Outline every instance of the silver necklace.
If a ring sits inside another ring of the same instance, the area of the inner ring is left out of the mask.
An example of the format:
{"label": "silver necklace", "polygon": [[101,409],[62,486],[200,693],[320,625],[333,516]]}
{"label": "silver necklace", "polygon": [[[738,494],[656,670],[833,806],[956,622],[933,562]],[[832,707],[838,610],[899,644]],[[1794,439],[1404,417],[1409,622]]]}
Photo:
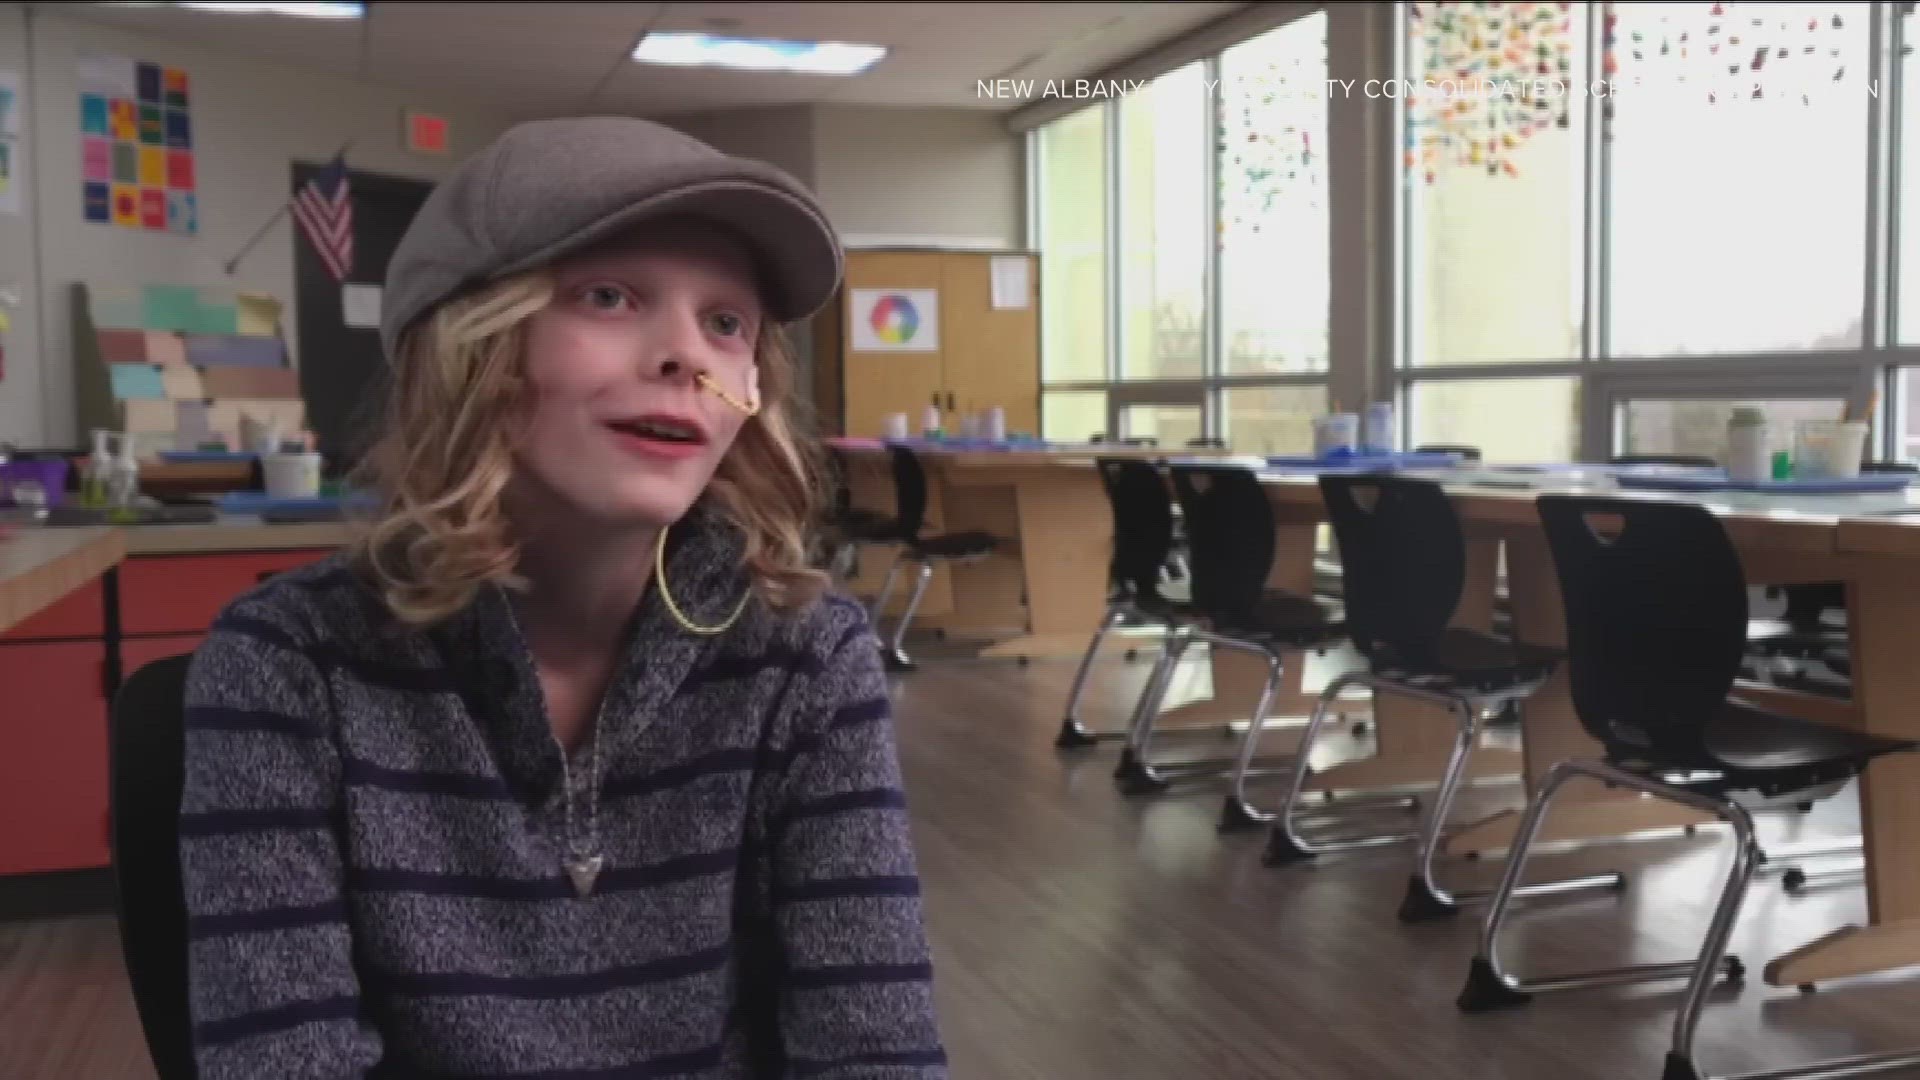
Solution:
{"label": "silver necklace", "polygon": [[[549,721],[547,731],[560,757],[565,831],[565,852],[560,862],[577,895],[582,898],[589,896],[608,861],[600,846],[598,808],[601,773],[601,735],[608,692],[603,691],[590,733],[590,769],[587,781],[586,835],[581,835],[576,823],[575,792],[568,751],[553,733]],[[537,668],[512,608],[511,599],[507,598],[506,611],[537,675]]]}

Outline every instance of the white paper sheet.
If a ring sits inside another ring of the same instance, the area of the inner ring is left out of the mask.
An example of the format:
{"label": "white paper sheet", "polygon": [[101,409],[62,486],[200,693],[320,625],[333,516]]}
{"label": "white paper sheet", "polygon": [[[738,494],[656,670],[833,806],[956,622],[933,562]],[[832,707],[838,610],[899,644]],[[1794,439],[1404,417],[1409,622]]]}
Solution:
{"label": "white paper sheet", "polygon": [[381,317],[382,289],[380,285],[357,283],[347,283],[342,286],[342,302],[343,322],[348,327],[378,329]]}
{"label": "white paper sheet", "polygon": [[1026,256],[994,256],[990,263],[991,291],[991,307],[996,310],[1023,310],[1029,307],[1031,291],[1030,263]]}

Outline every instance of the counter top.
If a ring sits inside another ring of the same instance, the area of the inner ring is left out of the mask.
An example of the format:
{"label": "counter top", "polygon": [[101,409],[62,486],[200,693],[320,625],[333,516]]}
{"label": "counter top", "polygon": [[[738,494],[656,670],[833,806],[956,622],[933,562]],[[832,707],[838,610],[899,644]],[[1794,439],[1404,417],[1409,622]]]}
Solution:
{"label": "counter top", "polygon": [[123,558],[126,550],[126,532],[109,526],[53,529],[23,529],[0,540],[0,631],[8,630],[108,571]]}
{"label": "counter top", "polygon": [[127,554],[134,555],[184,554],[341,547],[351,540],[356,526],[346,521],[325,521],[290,523],[269,523],[253,516],[230,516],[208,523],[141,525],[124,527]]}

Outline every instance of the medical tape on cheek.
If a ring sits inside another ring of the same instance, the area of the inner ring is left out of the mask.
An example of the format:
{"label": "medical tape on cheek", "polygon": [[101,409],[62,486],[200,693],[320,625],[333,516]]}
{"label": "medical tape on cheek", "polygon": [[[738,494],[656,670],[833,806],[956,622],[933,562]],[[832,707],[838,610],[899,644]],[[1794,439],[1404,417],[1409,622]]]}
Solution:
{"label": "medical tape on cheek", "polygon": [[703,388],[712,393],[728,405],[749,417],[756,415],[760,409],[757,365],[750,365],[747,370],[747,399],[744,403],[720,387],[714,379],[704,372],[697,375],[696,379]]}

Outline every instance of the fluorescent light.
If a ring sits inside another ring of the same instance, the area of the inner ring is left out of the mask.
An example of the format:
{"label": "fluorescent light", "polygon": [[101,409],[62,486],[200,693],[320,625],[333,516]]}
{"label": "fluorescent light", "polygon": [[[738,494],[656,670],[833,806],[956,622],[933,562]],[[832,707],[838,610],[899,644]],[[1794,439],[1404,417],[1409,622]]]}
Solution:
{"label": "fluorescent light", "polygon": [[200,2],[196,0],[178,0],[172,6],[188,9],[229,14],[270,14],[314,19],[337,20],[361,19],[364,14],[364,2],[272,2],[265,0],[258,2]]}
{"label": "fluorescent light", "polygon": [[675,66],[710,66],[759,71],[778,71],[834,75],[860,74],[887,54],[886,47],[834,42],[810,42],[722,37],[695,33],[649,33],[634,50],[631,58],[642,62]]}

